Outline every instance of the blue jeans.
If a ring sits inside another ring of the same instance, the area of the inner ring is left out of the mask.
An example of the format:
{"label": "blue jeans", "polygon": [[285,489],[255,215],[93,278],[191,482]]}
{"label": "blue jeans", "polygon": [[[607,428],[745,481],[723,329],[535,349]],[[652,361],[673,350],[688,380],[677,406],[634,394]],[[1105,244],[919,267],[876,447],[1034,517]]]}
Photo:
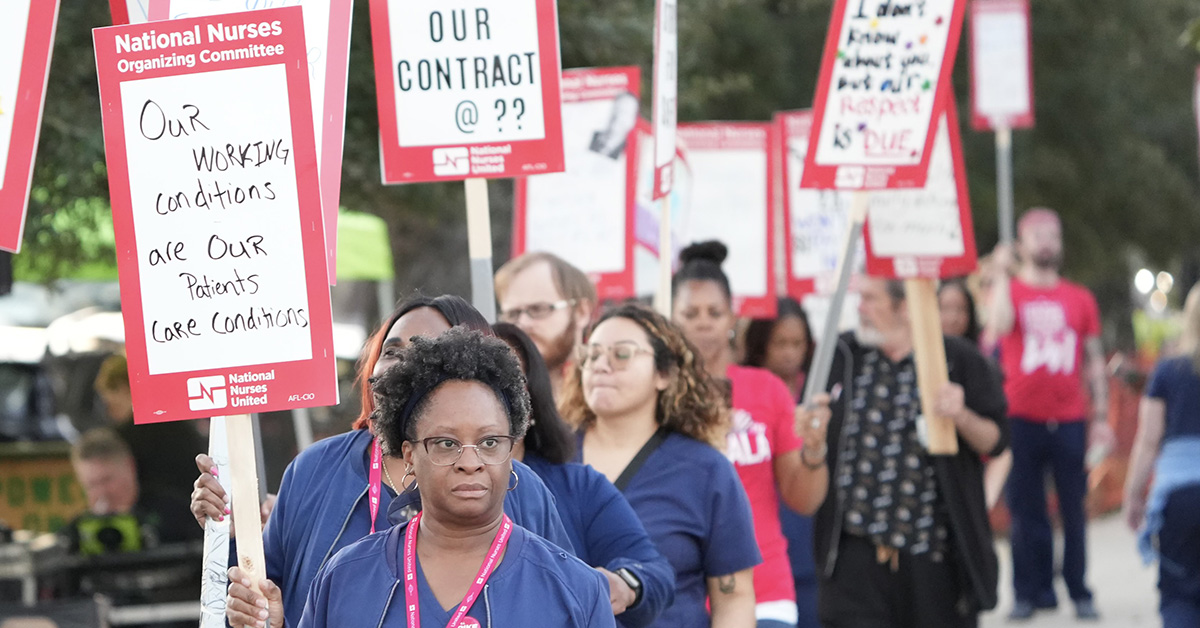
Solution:
{"label": "blue jeans", "polygon": [[1012,516],[1011,541],[1015,598],[1045,608],[1057,606],[1054,585],[1054,553],[1053,533],[1047,510],[1045,483],[1047,473],[1052,473],[1058,498],[1064,538],[1062,574],[1072,600],[1091,600],[1092,594],[1085,584],[1086,560],[1086,517],[1084,505],[1087,489],[1085,461],[1087,438],[1087,422],[1041,423],[1013,417],[1010,423],[1013,464],[1006,488],[1007,503]]}
{"label": "blue jeans", "polygon": [[1158,536],[1160,553],[1159,588],[1161,597],[1160,608],[1164,628],[1194,628],[1200,625],[1200,486],[1189,486],[1170,493],[1163,515],[1163,525]]}

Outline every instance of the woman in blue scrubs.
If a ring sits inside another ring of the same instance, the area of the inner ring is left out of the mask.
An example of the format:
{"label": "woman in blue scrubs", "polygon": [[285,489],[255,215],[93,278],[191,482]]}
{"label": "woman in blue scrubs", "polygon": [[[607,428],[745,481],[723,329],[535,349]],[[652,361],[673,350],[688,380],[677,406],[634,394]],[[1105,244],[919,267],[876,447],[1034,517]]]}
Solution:
{"label": "woman in blue scrubs", "polygon": [[[339,550],[377,530],[390,527],[389,508],[400,489],[405,467],[398,457],[384,456],[368,417],[376,405],[368,381],[383,374],[415,336],[432,337],[459,326],[491,334],[487,321],[469,303],[457,296],[445,295],[434,298],[416,296],[405,301],[367,342],[360,363],[360,383],[368,393],[363,396],[364,414],[352,431],[320,441],[303,452],[287,467],[276,504],[264,529],[263,538],[268,581],[263,591],[281,591],[289,626],[299,622],[309,588],[319,568]],[[534,473],[525,469],[528,480],[508,496],[509,513],[515,521],[571,551],[570,543],[548,490]],[[231,625],[264,627],[264,598],[250,590],[248,581],[235,566],[230,573],[232,583],[225,613]],[[206,517],[220,517],[227,513],[224,490],[209,472],[201,473],[192,496],[192,511],[202,526]],[[203,472],[214,467],[210,457],[197,456],[197,464]],[[378,454],[380,472],[371,473],[372,460]],[[371,493],[378,495],[378,508],[371,507]]]}
{"label": "woman in blue scrubs", "polygon": [[[504,496],[523,481],[510,464],[513,446],[526,432],[530,402],[516,357],[502,341],[458,328],[430,340],[418,338],[398,354],[396,363],[374,383],[380,398],[374,424],[388,452],[399,452],[423,506],[419,515],[408,522],[360,540],[338,553],[317,575],[300,622],[300,627],[353,626],[428,627],[539,626],[604,628],[614,626],[605,576],[515,523],[504,512]],[[274,626],[283,621],[282,603],[273,602],[268,609]]]}
{"label": "woman in blue scrubs", "polygon": [[[728,429],[724,398],[704,369],[699,356],[677,328],[655,311],[641,305],[623,305],[603,315],[586,337],[562,403],[565,418],[579,426],[582,436],[581,461],[596,468],[621,490],[660,550],[676,572],[676,600],[651,626],[677,627],[752,628],[755,624],[755,600],[751,569],[761,562],[748,501],[734,467],[717,447],[723,446]],[[711,604],[711,617],[706,608],[706,597]]]}
{"label": "woman in blue scrubs", "polygon": [[609,582],[611,603],[619,626],[626,628],[642,628],[649,625],[675,600],[675,576],[672,566],[659,552],[627,500],[604,476],[591,467],[571,462],[575,454],[574,434],[558,413],[553,396],[548,370],[534,342],[516,326],[508,323],[496,323],[493,332],[514,350],[525,373],[531,404],[530,428],[522,441],[517,444],[512,455],[533,469],[543,480],[554,496],[558,510],[578,557],[605,575]]}

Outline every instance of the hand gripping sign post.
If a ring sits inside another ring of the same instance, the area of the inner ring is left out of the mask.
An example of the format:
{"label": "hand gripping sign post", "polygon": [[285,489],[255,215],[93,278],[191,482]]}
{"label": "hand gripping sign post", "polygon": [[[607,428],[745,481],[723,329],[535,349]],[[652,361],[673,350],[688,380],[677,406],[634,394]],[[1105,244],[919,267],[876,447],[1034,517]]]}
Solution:
{"label": "hand gripping sign post", "polygon": [[[227,421],[233,493],[258,495],[249,413],[335,404],[337,400],[330,308],[300,7],[98,29],[94,33],[135,421],[141,423],[208,417],[227,408],[239,413]],[[237,499],[233,504],[239,543],[239,563],[255,583],[264,573],[257,499]]]}
{"label": "hand gripping sign post", "polygon": [[[687,202],[677,220],[681,244],[715,239],[723,242],[730,251],[724,266],[734,290],[733,303],[736,316],[751,318],[771,318],[777,310],[772,234],[774,230],[774,189],[773,146],[776,139],[772,124],[754,122],[708,122],[678,125],[679,141],[686,147],[691,184]],[[660,260],[670,260],[674,255],[660,251]],[[736,220],[730,213],[736,209]]]}
{"label": "hand gripping sign post", "polygon": [[556,5],[553,0],[370,0],[370,6],[381,141],[383,183],[401,183],[466,180],[466,188],[473,303],[490,320],[494,320],[495,302],[492,281],[490,229],[486,179],[563,172],[564,160],[560,98],[560,70]]}
{"label": "hand gripping sign post", "polygon": [[[666,197],[674,184],[673,166],[676,155],[678,37],[677,0],[656,0],[656,11],[654,51],[653,96],[654,169],[652,198],[658,200]],[[659,264],[659,286],[655,296],[656,306],[663,315],[669,317],[671,308],[671,264]],[[659,251],[671,251],[670,229],[660,229]],[[670,221],[670,201],[660,200],[660,224],[667,225]]]}
{"label": "hand gripping sign post", "polygon": [[1013,192],[1011,130],[1015,128],[1031,128],[1034,122],[1029,0],[976,0],[971,3],[971,66],[972,126],[977,130],[995,130],[997,169],[997,187],[1000,239],[1002,243],[1011,243],[1013,239]]}
{"label": "hand gripping sign post", "polygon": [[[922,187],[925,183],[934,136],[932,124],[944,101],[960,34],[966,0],[838,0],[834,7],[814,103],[813,132],[802,176],[802,187],[856,190],[851,207],[851,223],[838,264],[838,283],[822,338],[834,337],[869,200],[867,190]],[[810,403],[813,395],[826,387],[835,343],[823,342],[814,356],[813,375],[806,383],[805,402]],[[930,424],[944,419],[930,416]]]}
{"label": "hand gripping sign post", "polygon": [[31,182],[59,4],[58,0],[10,0],[0,3],[0,249],[17,253],[20,248]]}
{"label": "hand gripping sign post", "polygon": [[639,156],[638,125],[640,70],[636,67],[571,69],[562,73],[562,110],[567,171],[516,180],[512,255],[517,256],[529,251],[543,251],[558,255],[590,276],[601,300],[619,300],[634,297],[634,228]]}
{"label": "hand gripping sign post", "polygon": [[[865,230],[868,273],[872,275],[904,280],[907,304],[912,325],[921,401],[927,418],[935,403],[937,389],[948,377],[936,289],[936,279],[965,275],[975,270],[977,259],[960,137],[953,98],[938,123],[926,186],[922,189],[892,190],[872,195]],[[949,453],[957,451],[957,437],[951,421],[929,421],[928,437],[930,451]]]}
{"label": "hand gripping sign post", "polygon": [[[310,81],[315,139],[319,160],[318,164],[329,283],[336,284],[336,258],[338,213],[345,120],[346,85],[348,68],[351,16],[353,0],[306,0],[302,3],[292,2],[286,4],[299,4],[303,9],[307,66]],[[244,0],[110,0],[114,24],[145,23],[157,12],[163,15],[158,19],[175,19],[233,13],[285,4],[281,2],[248,2]]]}

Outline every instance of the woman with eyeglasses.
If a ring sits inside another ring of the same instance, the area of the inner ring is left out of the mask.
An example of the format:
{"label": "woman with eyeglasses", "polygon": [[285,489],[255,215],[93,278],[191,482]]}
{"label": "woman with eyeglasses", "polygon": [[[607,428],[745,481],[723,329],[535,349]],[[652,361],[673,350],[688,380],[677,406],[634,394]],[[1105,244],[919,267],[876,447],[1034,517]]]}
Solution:
{"label": "woman with eyeglasses", "polygon": [[604,574],[609,582],[611,604],[619,625],[628,628],[641,628],[652,623],[674,600],[675,576],[671,565],[658,551],[629,503],[608,479],[591,467],[572,462],[575,452],[575,436],[556,408],[545,363],[532,340],[516,326],[508,323],[496,323],[493,332],[513,349],[525,373],[531,404],[530,429],[514,449],[513,458],[524,462],[541,477],[555,498],[557,507],[578,557]]}
{"label": "woman with eyeglasses", "polygon": [[[757,601],[756,612],[758,628],[789,628],[797,625],[799,618],[787,544],[779,522],[780,499],[798,513],[812,515],[823,502],[828,482],[824,425],[795,425],[795,400],[784,383],[768,370],[737,365],[732,342],[736,324],[731,287],[721,265],[728,251],[722,243],[711,241],[687,246],[680,254],[681,267],[673,278],[673,320],[702,356],[710,377],[729,386],[732,415],[731,428],[725,438],[725,453],[733,461],[752,506],[757,539],[764,561],[755,571]],[[798,437],[797,428],[802,430],[803,438]]]}
{"label": "woman with eyeglasses", "polygon": [[[362,388],[362,413],[352,431],[319,441],[299,455],[286,469],[275,507],[263,530],[266,578],[261,584],[264,597],[253,592],[250,582],[236,566],[231,569],[226,616],[232,626],[264,626],[267,600],[281,599],[289,626],[299,622],[308,592],[319,568],[341,549],[375,531],[386,529],[402,518],[397,497],[403,489],[405,464],[397,457],[385,455],[371,416],[379,396],[371,391],[370,381],[388,371],[414,337],[435,337],[457,326],[492,334],[484,317],[462,298],[448,294],[433,298],[418,295],[405,301],[366,343],[360,360],[359,383]],[[505,504],[512,519],[570,551],[574,551],[547,488],[533,472],[516,463],[519,472],[528,476],[518,489],[508,494]],[[196,462],[202,472],[192,495],[192,511],[201,526],[207,517],[220,518],[229,514],[226,495],[213,475],[214,463],[207,455],[199,455]]]}
{"label": "woman with eyeglasses", "polygon": [[[502,341],[463,329],[454,329],[432,339],[416,338],[396,355],[396,364],[375,380],[379,403],[373,418],[386,452],[401,454],[410,488],[420,494],[422,511],[410,521],[364,538],[341,551],[318,572],[299,626],[317,628],[326,626],[457,627],[512,626],[615,627],[605,578],[594,569],[517,524],[504,511],[505,496],[525,480],[510,463],[514,445],[526,433],[530,401],[516,357]],[[273,620],[282,621],[282,606],[274,601],[268,610]]]}
{"label": "woman with eyeglasses", "polygon": [[[675,600],[651,626],[678,627],[748,628],[754,625],[753,567],[760,562],[748,501],[732,466],[716,445],[724,443],[727,415],[719,392],[704,371],[701,360],[680,332],[663,317],[647,307],[630,304],[608,311],[592,328],[582,346],[562,404],[563,414],[580,429],[580,461],[603,473],[624,494],[659,549],[675,569]],[[711,603],[711,617],[706,608],[706,597]]]}

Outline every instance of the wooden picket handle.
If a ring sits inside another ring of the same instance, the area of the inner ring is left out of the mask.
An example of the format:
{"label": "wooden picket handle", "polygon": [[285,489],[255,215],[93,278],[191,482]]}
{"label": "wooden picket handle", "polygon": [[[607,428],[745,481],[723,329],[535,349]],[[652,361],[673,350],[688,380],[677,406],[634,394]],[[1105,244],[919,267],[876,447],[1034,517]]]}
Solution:
{"label": "wooden picket handle", "polygon": [[238,552],[238,565],[251,582],[253,590],[261,595],[259,581],[267,577],[262,536],[261,507],[259,500],[257,469],[252,420],[250,414],[227,416],[226,422],[229,462],[231,471],[232,503],[231,507]]}
{"label": "wooden picket handle", "polygon": [[906,279],[904,284],[913,342],[914,357],[917,373],[917,382],[922,410],[927,428],[928,450],[933,455],[953,455],[958,453],[958,445],[956,429],[951,419],[937,415],[933,412],[937,392],[949,379],[935,283],[933,279]]}
{"label": "wooden picket handle", "polygon": [[464,181],[467,210],[468,242],[472,299],[472,305],[490,322],[496,321],[496,302],[492,269],[493,258],[491,238],[489,197],[486,178],[469,178]]}

